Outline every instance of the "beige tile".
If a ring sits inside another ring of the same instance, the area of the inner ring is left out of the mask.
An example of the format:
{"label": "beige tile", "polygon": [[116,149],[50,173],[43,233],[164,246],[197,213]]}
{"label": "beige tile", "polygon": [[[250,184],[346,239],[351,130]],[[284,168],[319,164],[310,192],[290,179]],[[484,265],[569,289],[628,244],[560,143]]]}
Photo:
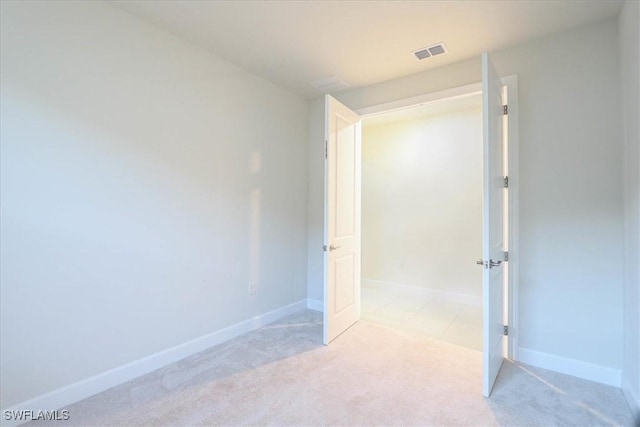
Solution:
{"label": "beige tile", "polygon": [[361,318],[372,323],[389,327],[398,330],[402,330],[404,325],[406,321],[392,317],[386,317],[378,315],[373,316],[365,317]]}
{"label": "beige tile", "polygon": [[406,293],[362,287],[362,319],[368,321],[401,330],[405,332],[451,343],[471,349],[482,350],[482,308],[475,306],[413,295]]}
{"label": "beige tile", "polygon": [[404,295],[397,295],[388,305],[389,307],[393,307],[399,310],[405,311],[414,314],[418,313],[425,305],[427,301],[423,298],[415,297]]}
{"label": "beige tile", "polygon": [[434,317],[427,321],[413,318],[406,322],[402,327],[404,331],[429,337],[431,338],[440,339],[452,323],[452,321],[440,318],[436,318]]}
{"label": "beige tile", "polygon": [[422,307],[422,308],[413,318],[414,320],[423,322],[442,321],[447,321],[449,324],[455,320],[462,311],[462,307],[457,307],[444,304],[442,305],[431,302]]}
{"label": "beige tile", "polygon": [[408,310],[402,307],[399,307],[392,303],[391,303],[375,313],[375,317],[383,321],[392,322],[398,324],[404,323],[414,316],[419,309],[420,311],[420,306],[414,310]]}
{"label": "beige tile", "polygon": [[478,306],[468,306],[462,310],[459,316],[457,317],[456,322],[469,324],[474,325],[482,325],[482,307]]}
{"label": "beige tile", "polygon": [[361,310],[363,315],[368,315],[372,314],[376,312],[387,305],[392,301],[393,297],[387,293],[376,289],[366,288],[361,288]]}
{"label": "beige tile", "polygon": [[449,327],[441,337],[440,340],[471,349],[482,351],[482,341],[483,333],[481,325],[472,325],[467,323],[463,323],[455,321]]}

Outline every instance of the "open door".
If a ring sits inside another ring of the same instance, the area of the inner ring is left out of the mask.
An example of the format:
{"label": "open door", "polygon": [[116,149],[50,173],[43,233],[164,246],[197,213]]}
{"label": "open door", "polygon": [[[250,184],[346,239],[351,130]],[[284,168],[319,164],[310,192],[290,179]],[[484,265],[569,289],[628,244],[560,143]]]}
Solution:
{"label": "open door", "polygon": [[324,287],[323,340],[326,345],[360,319],[361,241],[361,202],[360,198],[361,160],[361,121],[358,115],[327,94],[325,100],[325,166]]}
{"label": "open door", "polygon": [[484,170],[483,207],[483,396],[489,397],[504,358],[503,346],[504,330],[504,290],[503,286],[504,274],[504,240],[503,236],[504,206],[503,144],[502,125],[503,115],[502,84],[490,61],[488,54],[484,53],[482,57],[483,83],[483,135],[484,139],[483,166]]}

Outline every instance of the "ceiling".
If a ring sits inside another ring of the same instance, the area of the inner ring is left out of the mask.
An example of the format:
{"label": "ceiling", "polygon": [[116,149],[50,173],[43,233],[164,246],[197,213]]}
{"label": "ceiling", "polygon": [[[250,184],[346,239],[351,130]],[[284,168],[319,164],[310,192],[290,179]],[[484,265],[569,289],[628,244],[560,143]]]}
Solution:
{"label": "ceiling", "polygon": [[[493,51],[522,43],[560,31],[616,17],[622,7],[622,0],[595,1],[591,0],[449,1],[332,1],[322,0],[296,1],[118,0],[110,3],[273,82],[309,99],[323,93],[310,85],[311,81],[333,75],[353,88],[372,84],[416,73],[480,55],[484,51]],[[449,53],[419,61],[412,55],[412,51],[444,41]]]}
{"label": "ceiling", "polygon": [[417,119],[429,116],[430,117],[447,114],[463,110],[476,109],[480,114],[482,107],[482,93],[475,93],[468,95],[462,96],[455,98],[436,101],[400,109],[371,116],[364,117],[362,121],[362,126],[365,127],[381,125]]}

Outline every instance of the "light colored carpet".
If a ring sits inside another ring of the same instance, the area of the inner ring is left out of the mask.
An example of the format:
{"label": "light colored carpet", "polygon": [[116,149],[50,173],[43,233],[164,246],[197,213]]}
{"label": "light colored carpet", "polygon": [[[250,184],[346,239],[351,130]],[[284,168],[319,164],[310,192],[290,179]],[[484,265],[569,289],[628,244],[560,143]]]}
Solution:
{"label": "light colored carpet", "polygon": [[71,419],[55,425],[138,425],[161,426],[200,425],[389,425],[558,426],[633,425],[630,411],[619,389],[535,368],[505,362],[490,400],[481,397],[481,352],[408,334],[364,321],[359,322],[328,346],[321,345],[321,313],[305,311],[210,349],[130,382],[106,391],[69,407]]}

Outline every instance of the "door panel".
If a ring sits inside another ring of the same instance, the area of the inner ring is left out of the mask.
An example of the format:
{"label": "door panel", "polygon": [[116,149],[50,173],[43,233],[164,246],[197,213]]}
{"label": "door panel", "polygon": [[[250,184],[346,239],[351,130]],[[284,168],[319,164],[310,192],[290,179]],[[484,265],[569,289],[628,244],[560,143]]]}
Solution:
{"label": "door panel", "polygon": [[483,209],[483,361],[483,395],[489,397],[503,361],[504,290],[503,286],[504,274],[504,238],[503,233],[504,195],[503,148],[503,119],[502,84],[490,61],[487,53],[482,55],[483,78],[483,119],[484,143],[483,166],[484,170]]}
{"label": "door panel", "polygon": [[328,344],[360,318],[360,235],[361,229],[360,202],[361,124],[359,116],[327,94],[325,100],[325,139],[326,147],[325,170],[325,252],[323,335],[324,344]]}
{"label": "door panel", "polygon": [[334,284],[335,294],[335,313],[339,314],[355,305],[355,297],[356,291],[354,286],[339,286],[337,284],[354,283],[356,274],[355,273],[356,266],[354,254],[349,254],[341,258],[335,259],[335,280]]}
{"label": "door panel", "polygon": [[335,149],[335,153],[331,152],[331,160],[335,160],[336,164],[335,169],[335,181],[336,203],[334,204],[335,210],[335,237],[340,238],[353,236],[355,232],[355,168],[355,127],[338,115],[335,122],[336,133],[335,131],[335,144],[329,144]]}

